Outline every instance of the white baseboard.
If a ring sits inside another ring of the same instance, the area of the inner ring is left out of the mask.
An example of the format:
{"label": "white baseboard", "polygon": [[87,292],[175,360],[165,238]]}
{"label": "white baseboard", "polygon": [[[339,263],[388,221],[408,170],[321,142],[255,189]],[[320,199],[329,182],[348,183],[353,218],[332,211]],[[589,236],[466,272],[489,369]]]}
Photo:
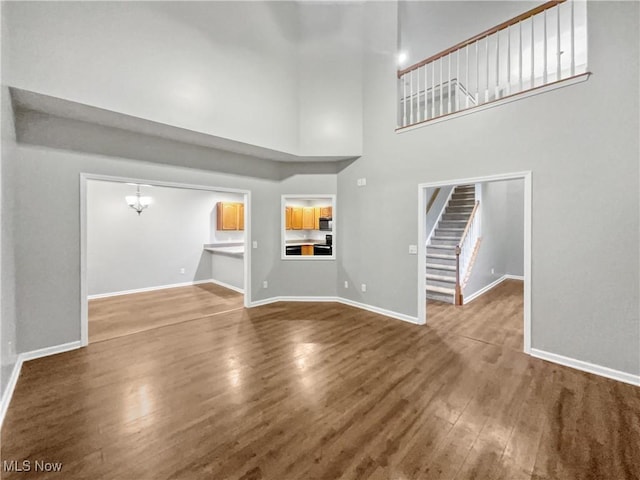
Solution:
{"label": "white baseboard", "polygon": [[[243,289],[221,281],[214,279],[209,279],[208,283],[212,283],[223,287],[237,292],[243,294],[245,293]],[[205,283],[207,282],[199,282],[201,283]]]}
{"label": "white baseboard", "polygon": [[157,286],[113,292],[99,294],[87,295],[89,300],[130,294],[147,292],[165,289],[197,285],[207,283],[211,283],[212,281],[210,278],[205,280],[193,281],[180,283]]}
{"label": "white baseboard", "polygon": [[82,346],[80,341],[77,341],[22,353],[18,355],[8,383],[0,403],[0,429],[3,422],[14,392],[21,369],[24,362],[77,349]]}
{"label": "white baseboard", "polygon": [[487,285],[479,290],[468,296],[463,296],[463,304],[465,305],[469,303],[473,300],[484,294],[498,285],[505,280],[508,276],[504,275],[499,278],[493,282]]}
{"label": "white baseboard", "polygon": [[419,324],[417,317],[414,317],[404,314],[365,304],[340,297],[326,296],[278,296],[256,301],[251,303],[250,308],[283,301],[294,302],[335,302],[351,306],[376,313],[382,315],[415,324]]}
{"label": "white baseboard", "polygon": [[23,362],[61,353],[77,349],[82,347],[81,341],[76,341],[58,345],[44,348],[32,351],[21,353],[19,356]]}
{"label": "white baseboard", "polygon": [[517,275],[505,274],[504,277],[504,279],[510,279],[524,281],[525,279],[525,277],[521,275]]}
{"label": "white baseboard", "polygon": [[414,324],[421,325],[425,322],[419,322],[417,317],[411,316],[382,308],[365,304],[340,297],[337,301],[340,303],[358,308],[382,315]]}
{"label": "white baseboard", "polygon": [[13,395],[20,373],[23,361],[18,355],[15,363],[8,383],[2,397],[0,404],[0,428],[1,428],[7,411]]}
{"label": "white baseboard", "polygon": [[326,296],[277,296],[251,302],[250,308],[274,303],[279,302],[340,302],[340,299],[338,297]]}
{"label": "white baseboard", "polygon": [[640,375],[636,375],[583,361],[533,348],[531,350],[531,356],[554,363],[608,378],[640,387]]}
{"label": "white baseboard", "polygon": [[467,304],[495,287],[504,281],[508,279],[524,281],[524,276],[513,275],[509,274],[505,274],[490,284],[468,296],[463,296],[463,304]]}

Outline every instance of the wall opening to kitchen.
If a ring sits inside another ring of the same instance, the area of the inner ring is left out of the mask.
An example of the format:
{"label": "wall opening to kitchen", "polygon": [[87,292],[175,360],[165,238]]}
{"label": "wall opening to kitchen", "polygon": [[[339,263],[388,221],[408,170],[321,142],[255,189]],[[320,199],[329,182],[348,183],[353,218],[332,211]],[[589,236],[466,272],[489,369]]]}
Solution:
{"label": "wall opening to kitchen", "polygon": [[243,308],[248,301],[250,253],[247,248],[249,237],[248,227],[249,223],[248,192],[199,186],[85,175],[82,180],[83,194],[81,231],[82,244],[82,341],[86,344],[149,330]]}
{"label": "wall opening to kitchen", "polygon": [[286,260],[335,260],[336,224],[335,220],[336,212],[335,195],[281,195],[281,259]]}

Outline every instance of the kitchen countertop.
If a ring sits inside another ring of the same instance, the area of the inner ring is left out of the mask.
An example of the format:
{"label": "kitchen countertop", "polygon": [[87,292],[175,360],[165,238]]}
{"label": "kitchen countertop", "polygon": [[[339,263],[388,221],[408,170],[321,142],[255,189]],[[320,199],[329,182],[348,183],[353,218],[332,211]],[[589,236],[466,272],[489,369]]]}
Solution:
{"label": "kitchen countertop", "polygon": [[293,246],[314,245],[326,245],[326,241],[325,240],[315,239],[302,239],[298,240],[286,240],[285,245],[288,246]]}
{"label": "kitchen countertop", "polygon": [[210,253],[221,254],[240,257],[244,256],[244,252],[245,248],[243,243],[219,243],[215,244],[205,244],[203,248]]}

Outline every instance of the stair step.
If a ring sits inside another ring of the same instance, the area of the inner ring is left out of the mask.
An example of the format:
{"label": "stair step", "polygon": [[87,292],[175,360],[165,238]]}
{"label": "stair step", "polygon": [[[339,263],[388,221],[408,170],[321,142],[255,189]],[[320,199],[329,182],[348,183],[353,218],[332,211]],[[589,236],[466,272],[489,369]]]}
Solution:
{"label": "stair step", "polygon": [[459,236],[455,237],[447,236],[435,236],[431,237],[432,240],[447,241],[458,241],[461,237]]}
{"label": "stair step", "polygon": [[452,305],[455,305],[454,296],[449,296],[438,294],[430,293],[428,291],[426,296],[428,301],[430,302],[435,301]]}
{"label": "stair step", "polygon": [[455,250],[456,246],[456,245],[431,244],[427,246],[427,250],[432,249],[453,250]]}
{"label": "stair step", "polygon": [[427,286],[426,289],[427,292],[431,292],[436,293],[450,295],[455,295],[455,289],[451,288],[440,287],[432,286]]}
{"label": "stair step", "polygon": [[447,206],[445,213],[468,213],[470,214],[473,210],[473,205],[464,206],[466,205],[463,205],[459,206]]}
{"label": "stair step", "polygon": [[467,220],[446,220],[442,219],[438,224],[438,228],[460,228],[463,230],[467,223]]}
{"label": "stair step", "polygon": [[427,269],[443,270],[448,271],[454,271],[454,273],[456,269],[455,266],[432,263],[427,263],[426,266]]}
{"label": "stair step", "polygon": [[432,274],[426,274],[426,281],[431,280],[443,282],[454,283],[455,285],[455,277],[449,276],[440,275]]}
{"label": "stair step", "polygon": [[456,256],[454,255],[440,254],[436,254],[428,253],[427,252],[426,257],[431,258],[441,259],[446,260],[455,260]]}

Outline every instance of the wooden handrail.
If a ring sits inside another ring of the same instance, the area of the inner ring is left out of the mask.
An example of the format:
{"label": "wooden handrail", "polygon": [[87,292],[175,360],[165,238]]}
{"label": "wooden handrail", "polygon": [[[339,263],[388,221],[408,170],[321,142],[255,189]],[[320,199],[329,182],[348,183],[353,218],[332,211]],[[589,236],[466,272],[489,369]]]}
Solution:
{"label": "wooden handrail", "polygon": [[426,213],[428,213],[433,205],[441,189],[440,187],[439,187],[435,189],[429,201],[426,209]]}
{"label": "wooden handrail", "polygon": [[567,0],[553,0],[545,3],[485,31],[472,37],[428,58],[397,72],[397,75],[400,79],[404,74],[428,64],[453,52],[506,28],[507,28],[546,10],[565,2]]}
{"label": "wooden handrail", "polygon": [[476,201],[476,202],[472,211],[469,218],[462,235],[460,241],[457,246],[456,253],[458,255],[459,255],[459,251],[462,246],[467,235],[474,217],[479,205],[479,201]]}

